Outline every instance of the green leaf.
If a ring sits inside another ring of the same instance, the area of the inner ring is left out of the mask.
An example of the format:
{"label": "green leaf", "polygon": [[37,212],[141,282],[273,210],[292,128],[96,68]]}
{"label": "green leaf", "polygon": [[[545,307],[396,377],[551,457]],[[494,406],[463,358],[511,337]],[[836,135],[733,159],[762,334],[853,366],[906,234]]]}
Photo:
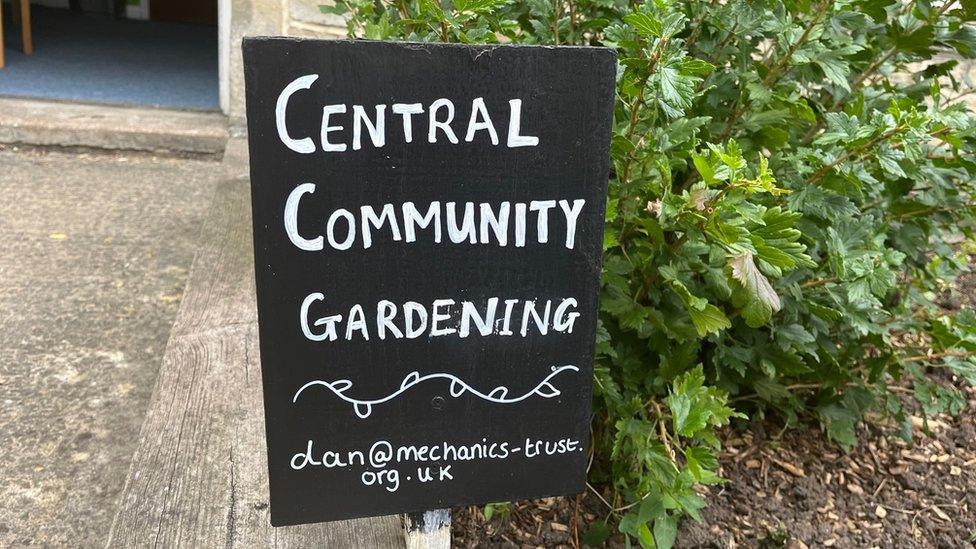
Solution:
{"label": "green leaf", "polygon": [[708,160],[708,156],[696,153],[692,153],[693,164],[705,183],[711,185],[716,182],[715,175],[715,171]]}
{"label": "green leaf", "polygon": [[393,32],[393,26],[390,21],[389,16],[387,12],[383,12],[382,16],[375,22],[370,22],[365,25],[364,32],[366,38],[376,40],[383,40],[389,38]]}
{"label": "green leaf", "polygon": [[730,246],[739,244],[747,241],[748,231],[744,227],[736,226],[723,222],[715,216],[706,228],[706,232],[709,236],[722,243]]}
{"label": "green leaf", "polygon": [[679,63],[679,68],[682,74],[701,77],[709,75],[715,70],[715,66],[708,62],[703,60],[689,57],[682,59]]}
{"label": "green leaf", "polygon": [[637,521],[643,524],[647,523],[658,517],[663,515],[665,511],[662,500],[658,494],[650,493],[643,498],[638,506]]}
{"label": "green leaf", "polygon": [[723,312],[715,306],[711,304],[707,304],[702,310],[696,310],[689,307],[687,309],[694,325],[700,337],[703,337],[709,333],[719,333],[720,331],[731,327],[731,322]]}
{"label": "green leaf", "polygon": [[962,378],[971,386],[976,386],[976,359],[971,358],[964,360],[953,358],[945,360],[947,366],[953,373]]}
{"label": "green leaf", "polygon": [[319,9],[321,13],[326,14],[341,15],[345,15],[348,10],[346,4],[343,2],[337,2],[333,4],[327,4],[319,5]]}
{"label": "green leaf", "polygon": [[603,246],[604,252],[619,245],[619,241],[618,236],[616,230],[609,227],[605,229]]}
{"label": "green leaf", "polygon": [[895,40],[896,47],[901,50],[907,51],[920,54],[926,54],[930,53],[934,38],[934,28],[930,25],[924,25],[909,34],[897,34]]}
{"label": "green leaf", "polygon": [[877,152],[875,156],[882,168],[889,174],[895,177],[907,177],[907,175],[898,163],[905,156],[902,152],[895,149],[885,148]]}
{"label": "green leaf", "polygon": [[658,104],[668,117],[676,118],[684,115],[686,109],[691,107],[694,94],[694,86],[699,79],[682,73],[677,66],[662,66],[651,79],[651,85],[656,85],[659,89]]}
{"label": "green leaf", "polygon": [[648,526],[646,523],[641,523],[637,529],[637,538],[640,544],[643,549],[655,549],[656,545],[654,539]]}
{"label": "green leaf", "polygon": [[767,379],[758,379],[752,384],[757,394],[764,400],[770,402],[777,402],[788,398],[790,393],[785,386],[777,382]]}
{"label": "green leaf", "polygon": [[684,449],[686,467],[696,481],[705,484],[716,484],[722,480],[714,472],[718,467],[718,460],[707,448],[700,446],[689,447]]}
{"label": "green leaf", "polygon": [[668,39],[684,29],[686,19],[683,13],[677,10],[668,10],[661,19],[662,25],[662,36]]}
{"label": "green leaf", "polygon": [[631,26],[635,31],[639,35],[646,38],[662,37],[662,29],[661,22],[657,20],[645,13],[636,12],[625,16],[622,19]]}
{"label": "green leaf", "polygon": [[418,0],[421,14],[429,15],[437,19],[443,19],[445,14],[443,9],[437,0]]}
{"label": "green leaf", "polygon": [[689,492],[677,495],[674,498],[679,505],[679,508],[689,515],[693,519],[698,522],[701,522],[701,517],[698,511],[705,507],[706,503],[703,497],[693,492]]}
{"label": "green leaf", "polygon": [[829,57],[822,57],[815,60],[816,64],[821,68],[829,81],[834,84],[849,92],[850,88],[847,78],[849,71],[848,65],[841,60]]}
{"label": "green leaf", "polygon": [[467,12],[474,13],[489,13],[495,10],[497,7],[505,5],[510,0],[455,0],[454,5],[454,9],[459,13],[463,13]]}
{"label": "green leaf", "polygon": [[828,436],[847,450],[853,447],[856,442],[855,425],[860,421],[864,414],[870,407],[873,401],[873,396],[865,389],[853,387],[847,390],[840,398],[822,405],[818,409],[821,421],[825,425]]}
{"label": "green leaf", "polygon": [[665,400],[671,412],[674,432],[685,437],[693,437],[707,426],[720,426],[726,424],[735,413],[726,406],[727,396],[717,389],[704,386],[704,376],[702,366],[700,365],[694,369],[682,375],[673,383],[671,395]]}
{"label": "green leaf", "polygon": [[764,325],[770,320],[772,313],[780,310],[782,305],[779,297],[767,279],[756,266],[751,252],[744,252],[730,257],[731,277],[739,291],[733,291],[733,303],[741,309],[743,318],[749,326],[754,328]]}
{"label": "green leaf", "polygon": [[897,0],[868,0],[860,4],[861,11],[870,16],[875,23],[883,23],[887,18],[887,7],[898,4]]}
{"label": "green leaf", "polygon": [[606,521],[601,520],[591,523],[581,539],[583,543],[591,547],[598,547],[603,545],[604,543],[610,536],[611,531]]}
{"label": "green leaf", "polygon": [[659,518],[654,521],[654,538],[657,544],[660,549],[671,549],[675,541],[678,523],[677,518],[672,515],[667,515]]}

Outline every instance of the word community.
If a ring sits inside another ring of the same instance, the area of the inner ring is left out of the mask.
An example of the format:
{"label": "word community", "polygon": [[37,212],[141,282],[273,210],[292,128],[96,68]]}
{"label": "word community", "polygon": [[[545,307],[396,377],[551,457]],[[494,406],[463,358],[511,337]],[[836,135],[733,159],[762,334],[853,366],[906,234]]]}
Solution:
{"label": "word community", "polygon": [[327,243],[330,248],[341,251],[360,246],[365,250],[372,246],[375,231],[383,231],[384,238],[411,243],[418,241],[418,230],[427,230],[427,237],[437,243],[442,242],[480,244],[496,244],[501,247],[525,247],[529,239],[530,226],[534,226],[534,240],[542,245],[548,243],[551,224],[561,220],[565,230],[557,240],[568,249],[574,249],[579,218],[586,199],[536,200],[528,202],[464,203],[432,201],[424,207],[419,207],[412,202],[405,202],[398,207],[389,203],[377,208],[371,205],[363,205],[356,212],[343,208],[333,210],[325,220],[325,235],[302,235],[299,230],[299,215],[304,197],[315,192],[316,184],[304,183],[296,187],[287,197],[283,216],[285,233],[292,244],[304,251],[322,251]]}

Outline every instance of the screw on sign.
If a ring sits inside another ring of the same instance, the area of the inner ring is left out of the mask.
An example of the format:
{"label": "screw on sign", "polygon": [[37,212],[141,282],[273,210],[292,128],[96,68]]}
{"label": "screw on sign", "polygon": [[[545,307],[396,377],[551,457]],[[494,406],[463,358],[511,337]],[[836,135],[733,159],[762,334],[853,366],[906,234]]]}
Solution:
{"label": "screw on sign", "polygon": [[407,538],[423,544],[447,544],[450,519],[446,507],[577,493],[585,487],[585,465],[616,62],[613,51],[601,48],[435,45],[255,38],[244,42],[255,259],[272,522],[276,526],[405,512]]}

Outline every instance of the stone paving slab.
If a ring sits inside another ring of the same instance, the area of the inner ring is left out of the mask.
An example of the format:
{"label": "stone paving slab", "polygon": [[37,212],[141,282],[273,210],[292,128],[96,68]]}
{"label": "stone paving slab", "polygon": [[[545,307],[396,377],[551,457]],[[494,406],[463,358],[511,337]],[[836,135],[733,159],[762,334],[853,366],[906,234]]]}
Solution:
{"label": "stone paving slab", "polygon": [[178,309],[204,215],[223,167],[217,162],[160,158],[145,154],[96,155],[0,150],[0,503],[0,547],[43,546],[100,547],[106,542],[173,320]]}

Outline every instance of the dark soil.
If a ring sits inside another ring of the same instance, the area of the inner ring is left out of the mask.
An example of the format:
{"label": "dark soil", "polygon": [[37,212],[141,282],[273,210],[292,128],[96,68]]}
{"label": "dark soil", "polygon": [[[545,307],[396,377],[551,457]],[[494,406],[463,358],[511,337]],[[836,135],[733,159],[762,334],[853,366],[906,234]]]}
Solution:
{"label": "dark soil", "polygon": [[[679,547],[789,546],[886,547],[967,547],[976,535],[976,434],[973,415],[976,410],[976,395],[970,390],[968,411],[955,420],[944,417],[929,422],[931,436],[919,435],[912,445],[895,438],[893,432],[862,433],[861,444],[847,455],[825,440],[817,430],[788,431],[779,441],[765,438],[761,433],[749,432],[727,439],[721,474],[730,481],[723,487],[711,489],[709,508],[703,514],[703,524],[685,521],[679,535]],[[923,428],[921,419],[914,422]]]}
{"label": "dark soil", "polygon": [[[848,454],[827,439],[817,428],[786,429],[770,423],[753,425],[749,430],[728,429],[724,433],[720,475],[728,481],[722,485],[702,488],[710,505],[702,513],[702,523],[685,520],[680,527],[676,547],[694,548],[781,547],[793,549],[808,547],[922,547],[945,548],[976,547],[976,390],[948,376],[942,381],[964,388],[968,405],[957,417],[940,416],[927,422],[916,416],[912,418],[916,435],[910,443],[897,438],[894,426],[874,422],[873,427],[861,427],[859,444]],[[480,507],[457,508],[453,514],[453,547],[579,547],[589,524],[607,517],[608,507],[590,491],[575,498],[553,498],[515,503],[486,520]],[[976,306],[976,273],[957,279],[954,291],[939,303],[949,311]],[[608,540],[608,547],[624,546],[620,535]]]}
{"label": "dark soil", "polygon": [[[976,392],[968,389],[968,409],[957,418],[943,417],[928,422],[930,436],[920,432],[913,444],[901,441],[888,429],[862,430],[860,444],[847,455],[816,430],[807,428],[787,431],[777,439],[773,426],[726,432],[720,473],[729,482],[708,489],[709,506],[702,513],[703,522],[684,521],[679,532],[677,547],[859,547],[970,547],[976,539]],[[555,498],[514,504],[508,514],[500,513],[487,522],[479,507],[454,510],[454,547],[576,547],[588,524],[603,518],[608,510],[591,492],[579,498]],[[621,546],[622,539],[611,540],[608,546]],[[916,418],[915,425],[924,430],[923,420]]]}
{"label": "dark soil", "polygon": [[579,547],[579,541],[589,524],[603,518],[606,510],[596,497],[561,497],[512,503],[505,509],[497,510],[491,520],[486,520],[482,508],[473,506],[454,510],[452,514],[452,547],[522,548],[549,547]]}

